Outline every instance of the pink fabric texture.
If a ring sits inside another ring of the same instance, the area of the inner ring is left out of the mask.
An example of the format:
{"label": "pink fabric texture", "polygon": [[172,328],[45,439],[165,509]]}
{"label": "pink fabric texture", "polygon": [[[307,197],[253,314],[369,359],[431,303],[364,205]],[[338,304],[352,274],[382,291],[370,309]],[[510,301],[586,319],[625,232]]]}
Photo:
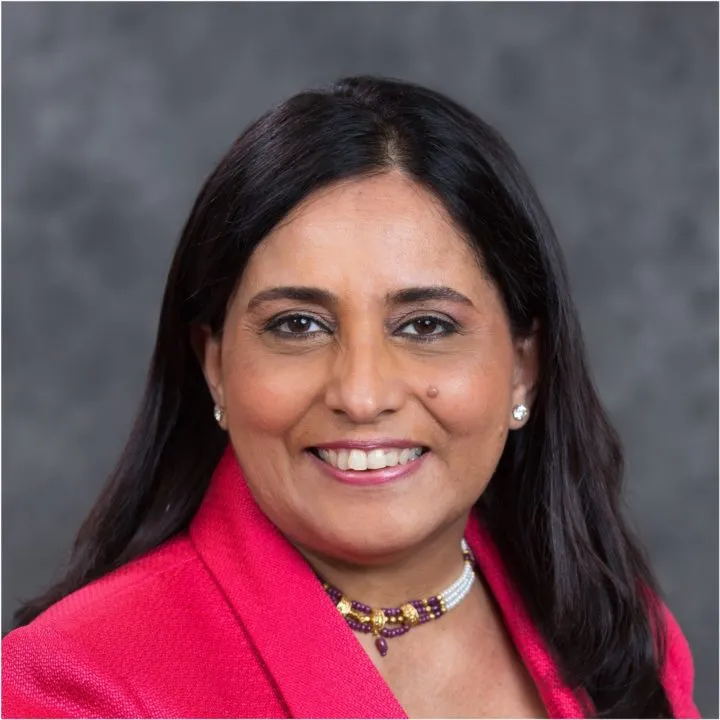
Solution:
{"label": "pink fabric texture", "polygon": [[[232,451],[228,450],[220,463],[202,505],[189,530],[158,549],[63,599],[27,626],[7,634],[2,644],[2,717],[133,717],[223,718],[227,717],[388,718],[406,717],[403,709],[335,608],[305,561],[261,512],[251,496]],[[563,683],[546,648],[509,581],[496,548],[484,527],[473,517],[466,534],[485,579],[499,605],[510,634],[536,685],[550,717],[583,717],[581,698]],[[693,669],[689,647],[672,615],[666,610],[669,638],[663,681],[676,717],[700,717],[692,701]]]}

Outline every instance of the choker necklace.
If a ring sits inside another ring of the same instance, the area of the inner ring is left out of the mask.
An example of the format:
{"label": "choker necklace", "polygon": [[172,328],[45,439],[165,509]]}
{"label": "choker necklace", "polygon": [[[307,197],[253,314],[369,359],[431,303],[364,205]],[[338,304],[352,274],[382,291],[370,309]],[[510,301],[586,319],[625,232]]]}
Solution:
{"label": "choker necklace", "polygon": [[474,559],[467,543],[462,538],[461,547],[464,560],[464,568],[461,576],[450,586],[439,594],[420,600],[413,600],[394,608],[372,608],[357,601],[352,601],[327,582],[322,581],[323,586],[350,627],[354,630],[366,633],[371,632],[375,639],[375,645],[382,657],[388,653],[387,639],[403,635],[415,626],[440,617],[459,604],[469,593],[475,578]]}

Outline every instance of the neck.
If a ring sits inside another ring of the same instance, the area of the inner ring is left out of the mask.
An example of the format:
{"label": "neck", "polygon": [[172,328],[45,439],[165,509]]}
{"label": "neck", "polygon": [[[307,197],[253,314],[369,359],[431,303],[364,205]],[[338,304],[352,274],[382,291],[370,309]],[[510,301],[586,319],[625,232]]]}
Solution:
{"label": "neck", "polygon": [[374,607],[396,607],[411,600],[423,598],[440,593],[458,579],[464,566],[460,545],[467,519],[463,519],[417,546],[386,558],[381,562],[364,563],[341,560],[299,547],[298,549],[315,571],[322,579],[335,587],[351,600],[356,600]]}

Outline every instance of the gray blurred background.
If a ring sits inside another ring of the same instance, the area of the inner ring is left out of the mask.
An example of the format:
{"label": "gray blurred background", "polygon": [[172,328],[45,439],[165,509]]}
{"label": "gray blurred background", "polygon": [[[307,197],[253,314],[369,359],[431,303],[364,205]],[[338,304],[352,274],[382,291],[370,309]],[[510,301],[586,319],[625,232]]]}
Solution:
{"label": "gray blurred background", "polygon": [[479,4],[461,3],[121,4],[9,3],[2,8],[3,114],[2,314],[3,408],[2,624],[7,632],[19,600],[40,592],[57,573],[79,525],[121,450],[139,399],[153,343],[165,277],[178,235],[202,181],[246,124],[274,104],[305,87],[352,73],[380,73],[427,84],[466,104],[503,133],[533,178],[563,243],[599,389],[628,449],[627,498],[671,607],[688,637],[696,661],[696,700],[704,716],[718,716],[718,287],[718,6],[714,4]]}

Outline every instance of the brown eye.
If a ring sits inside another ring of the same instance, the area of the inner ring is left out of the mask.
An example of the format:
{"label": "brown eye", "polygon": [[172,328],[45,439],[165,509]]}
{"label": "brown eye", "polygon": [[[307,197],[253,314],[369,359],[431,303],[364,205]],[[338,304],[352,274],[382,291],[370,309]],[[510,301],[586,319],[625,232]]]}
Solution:
{"label": "brown eye", "polygon": [[310,316],[302,315],[289,315],[273,321],[266,326],[265,330],[272,333],[277,336],[289,339],[297,339],[312,338],[321,334],[327,333],[328,329],[319,321]]}
{"label": "brown eye", "polygon": [[441,319],[433,316],[427,316],[414,319],[402,326],[400,334],[417,341],[433,340],[448,336],[457,332],[458,328],[456,324],[448,320]]}
{"label": "brown eye", "polygon": [[293,333],[303,333],[311,327],[313,321],[309,318],[302,316],[296,316],[285,321],[289,331]]}
{"label": "brown eye", "polygon": [[412,324],[419,335],[430,335],[434,334],[435,329],[440,326],[434,318],[421,318],[423,319],[415,320]]}

